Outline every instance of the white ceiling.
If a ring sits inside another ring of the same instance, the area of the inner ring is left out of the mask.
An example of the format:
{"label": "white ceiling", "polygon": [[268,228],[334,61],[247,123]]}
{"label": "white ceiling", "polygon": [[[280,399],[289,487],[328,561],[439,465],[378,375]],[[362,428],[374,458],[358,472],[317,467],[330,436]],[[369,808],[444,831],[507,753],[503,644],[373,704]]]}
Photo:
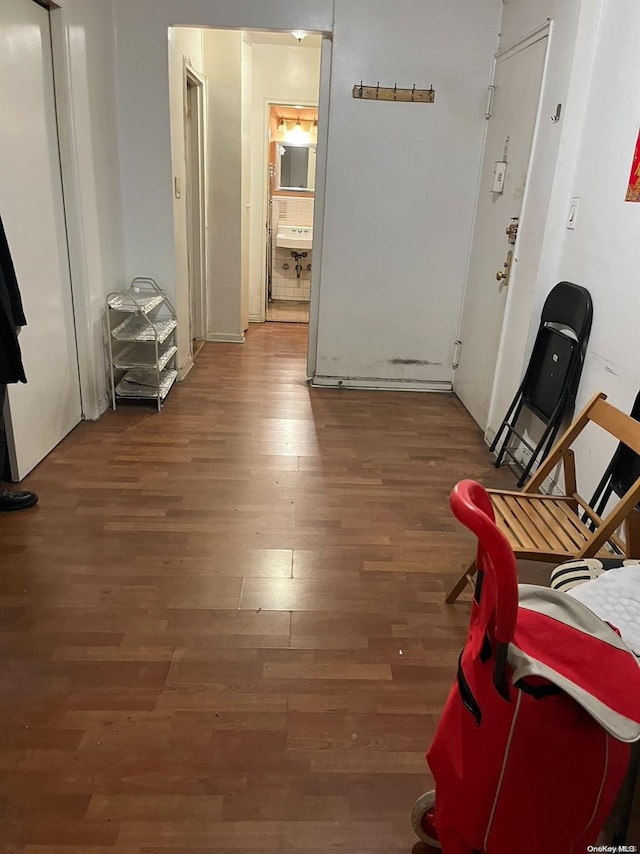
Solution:
{"label": "white ceiling", "polygon": [[305,37],[300,44],[290,33],[267,32],[261,31],[248,31],[246,34],[250,41],[255,44],[280,45],[279,46],[312,48],[319,49],[321,46],[322,36],[312,34]]}

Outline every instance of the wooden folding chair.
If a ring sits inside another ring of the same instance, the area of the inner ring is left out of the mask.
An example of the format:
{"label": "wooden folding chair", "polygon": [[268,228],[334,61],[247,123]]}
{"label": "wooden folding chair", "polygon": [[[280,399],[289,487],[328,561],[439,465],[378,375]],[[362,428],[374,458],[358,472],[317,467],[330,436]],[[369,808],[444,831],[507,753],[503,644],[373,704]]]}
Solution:
{"label": "wooden folding chair", "polygon": [[[605,394],[598,392],[566,431],[522,491],[488,490],[498,525],[507,536],[517,558],[549,562],[591,557],[609,557],[619,554],[636,557],[632,551],[638,542],[637,525],[629,533],[627,548],[615,532],[628,520],[640,498],[640,476],[634,481],[607,515],[601,517],[577,491],[575,463],[572,445],[588,424],[596,424],[640,456],[640,422],[607,403]],[[539,492],[540,487],[558,464],[563,466],[565,493],[561,495],[550,495]],[[477,569],[474,561],[445,598],[448,603],[455,602],[468,583],[472,585]]]}

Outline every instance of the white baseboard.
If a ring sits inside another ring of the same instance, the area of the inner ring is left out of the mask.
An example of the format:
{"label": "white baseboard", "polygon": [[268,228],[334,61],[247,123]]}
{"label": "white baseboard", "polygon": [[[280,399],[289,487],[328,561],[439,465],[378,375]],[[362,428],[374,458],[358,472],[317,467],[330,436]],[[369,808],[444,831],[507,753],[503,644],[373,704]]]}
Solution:
{"label": "white baseboard", "polygon": [[189,355],[182,366],[179,368],[178,373],[177,381],[179,382],[184,380],[194,366],[193,356]]}
{"label": "white baseboard", "polygon": [[431,381],[353,377],[345,378],[316,375],[311,381],[312,387],[344,388],[363,390],[381,390],[421,392],[452,392],[452,386],[450,381]]}
{"label": "white baseboard", "polygon": [[495,438],[496,432],[492,427],[487,427],[484,437],[485,442],[489,447]]}
{"label": "white baseboard", "polygon": [[265,322],[265,318],[261,315],[250,315],[249,318],[249,323],[263,323]]}
{"label": "white baseboard", "polygon": [[245,332],[240,333],[207,333],[207,342],[226,343],[236,343],[241,344],[245,343]]}
{"label": "white baseboard", "polygon": [[96,407],[91,409],[91,411],[83,411],[83,420],[88,421],[98,421],[111,406],[111,398],[106,395],[102,395],[97,398]]}
{"label": "white baseboard", "polygon": [[100,397],[99,402],[99,414],[98,418],[105,414],[111,407],[112,403],[111,396],[105,395]]}

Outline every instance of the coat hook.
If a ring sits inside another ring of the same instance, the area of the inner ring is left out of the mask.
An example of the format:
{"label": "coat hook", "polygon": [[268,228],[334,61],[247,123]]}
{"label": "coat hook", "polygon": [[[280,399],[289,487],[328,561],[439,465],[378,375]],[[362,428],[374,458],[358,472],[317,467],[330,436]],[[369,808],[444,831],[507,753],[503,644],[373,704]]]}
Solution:
{"label": "coat hook", "polygon": [[413,101],[414,99],[416,87],[416,85],[414,82],[411,95],[411,100]]}
{"label": "coat hook", "polygon": [[394,99],[397,99],[397,83],[395,83],[394,86]]}
{"label": "coat hook", "polygon": [[378,81],[376,89],[376,99],[378,99],[379,92],[379,88],[380,86],[379,81]]}
{"label": "coat hook", "polygon": [[361,80],[359,91],[359,97],[362,98],[363,96],[363,81]]}

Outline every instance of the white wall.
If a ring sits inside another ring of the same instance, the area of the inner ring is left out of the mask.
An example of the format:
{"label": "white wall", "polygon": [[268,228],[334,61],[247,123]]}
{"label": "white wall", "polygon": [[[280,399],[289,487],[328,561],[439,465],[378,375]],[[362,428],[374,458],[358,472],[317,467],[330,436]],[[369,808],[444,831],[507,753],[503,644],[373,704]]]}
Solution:
{"label": "white wall", "polygon": [[266,105],[271,103],[317,104],[319,91],[320,49],[296,46],[253,44],[253,82],[251,150],[251,235],[249,301],[249,318],[258,322],[264,318],[265,268],[267,200]]}
{"label": "white wall", "polygon": [[[78,323],[84,418],[97,418],[108,406],[103,315],[106,293],[125,287],[124,242],[118,156],[116,95],[114,73],[115,56],[114,27],[111,3],[104,0],[69,0],[63,10],[52,10],[52,21],[60,133],[76,319]],[[66,75],[60,72],[66,61]],[[75,169],[69,167],[75,161]]]}
{"label": "white wall", "polygon": [[242,313],[243,273],[242,257],[243,239],[243,214],[242,173],[243,151],[242,141],[243,127],[242,95],[243,75],[242,70],[244,43],[242,33],[232,31],[204,30],[204,57],[208,97],[208,174],[209,178],[208,253],[209,335],[211,340],[242,341],[244,330]]}
{"label": "white wall", "polygon": [[[558,273],[561,277],[588,287],[594,301],[594,321],[586,363],[577,403],[581,408],[594,392],[603,390],[613,404],[629,411],[640,386],[640,298],[638,252],[640,245],[640,203],[624,202],[634,148],[640,124],[640,6],[636,0],[605,0],[587,105],[588,110],[582,142],[564,207],[565,217],[570,196],[582,197],[576,231],[563,230],[563,244]],[[578,471],[587,495],[599,478],[612,450],[611,443],[603,443],[597,430],[579,446],[577,459]]]}
{"label": "white wall", "polygon": [[[369,0],[337,0],[334,32],[324,237],[320,291],[317,373],[335,378],[350,377],[447,382],[452,379],[452,361],[473,213],[493,52],[496,47],[501,3],[452,0],[440,2]],[[352,87],[358,82],[425,87],[434,84],[437,96],[434,105],[397,104],[353,100]]]}
{"label": "white wall", "polygon": [[175,304],[179,324],[177,334],[178,355],[177,360],[179,368],[183,368],[191,353],[190,324],[189,260],[187,230],[187,179],[186,172],[184,63],[186,57],[197,72],[204,73],[203,47],[203,30],[196,28],[177,28],[170,28],[168,35],[169,53],[169,78],[172,168],[173,179],[178,178],[181,188],[180,198],[173,197],[173,209],[175,228]]}

